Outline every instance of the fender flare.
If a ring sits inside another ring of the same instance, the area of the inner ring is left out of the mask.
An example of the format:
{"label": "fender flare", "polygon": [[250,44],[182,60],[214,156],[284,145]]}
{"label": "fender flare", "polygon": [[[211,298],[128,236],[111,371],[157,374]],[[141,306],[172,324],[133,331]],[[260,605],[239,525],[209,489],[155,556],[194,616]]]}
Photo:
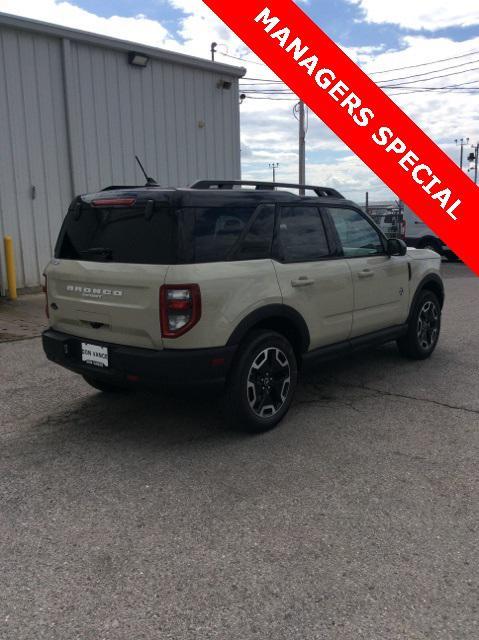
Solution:
{"label": "fender flare", "polygon": [[440,298],[441,308],[443,307],[445,298],[445,294],[444,285],[442,280],[439,275],[432,273],[423,278],[420,282],[417,287],[411,303],[408,319],[408,323],[409,322],[418,299],[419,295],[426,289],[428,284],[432,283],[439,288],[441,294]]}
{"label": "fender flare", "polygon": [[308,327],[304,319],[298,311],[284,304],[270,304],[253,311],[244,318],[238,325],[231,335],[226,346],[238,345],[246,335],[250,331],[257,325],[268,320],[285,320],[293,325],[298,335],[300,342],[300,348],[302,352],[306,352],[309,348],[310,342],[310,335]]}

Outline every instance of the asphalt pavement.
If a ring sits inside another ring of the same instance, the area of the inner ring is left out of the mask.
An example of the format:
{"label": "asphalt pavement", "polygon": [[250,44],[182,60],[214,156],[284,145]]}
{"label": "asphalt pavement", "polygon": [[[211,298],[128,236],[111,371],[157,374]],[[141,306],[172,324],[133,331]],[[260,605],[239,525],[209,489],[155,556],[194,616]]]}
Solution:
{"label": "asphalt pavement", "polygon": [[0,638],[8,640],[270,639],[275,640],[477,640],[479,636],[479,322],[479,281],[461,263],[444,265],[447,298],[440,344],[432,359],[419,363],[402,360],[393,344],[331,363],[301,383],[295,404],[280,429],[253,438],[226,429],[219,399],[180,393],[105,396],[88,387],[80,378],[46,361],[38,338],[0,344]]}

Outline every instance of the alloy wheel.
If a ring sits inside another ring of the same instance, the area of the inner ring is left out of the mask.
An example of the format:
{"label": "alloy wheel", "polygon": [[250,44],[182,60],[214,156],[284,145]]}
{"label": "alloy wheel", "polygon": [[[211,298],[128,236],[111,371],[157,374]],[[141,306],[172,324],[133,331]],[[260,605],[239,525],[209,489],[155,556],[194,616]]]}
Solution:
{"label": "alloy wheel", "polygon": [[262,418],[271,418],[281,410],[287,399],[291,383],[291,370],[288,358],[282,350],[276,347],[269,347],[262,350],[255,358],[249,370],[247,381],[247,397],[250,408],[256,415]]}
{"label": "alloy wheel", "polygon": [[433,347],[438,339],[439,331],[439,320],[440,316],[439,311],[434,301],[428,300],[422,306],[418,316],[417,333],[419,344],[423,350],[427,351]]}

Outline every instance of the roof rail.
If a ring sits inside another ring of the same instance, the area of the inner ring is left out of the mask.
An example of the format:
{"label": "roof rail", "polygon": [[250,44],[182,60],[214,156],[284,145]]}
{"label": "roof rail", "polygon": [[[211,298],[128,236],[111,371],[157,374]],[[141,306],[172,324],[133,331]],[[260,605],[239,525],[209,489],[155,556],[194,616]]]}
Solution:
{"label": "roof rail", "polygon": [[134,189],[138,189],[143,188],[137,185],[112,185],[101,189],[101,192],[115,190],[122,190],[129,189],[127,190]]}
{"label": "roof rail", "polygon": [[315,192],[318,197],[332,197],[342,199],[345,197],[336,190],[332,188],[291,183],[252,181],[228,180],[199,180],[192,184],[190,188],[195,189],[208,189],[212,188],[221,189],[233,189],[234,186],[254,186],[256,190],[274,190],[279,187],[289,188],[293,188],[301,190],[309,190]]}

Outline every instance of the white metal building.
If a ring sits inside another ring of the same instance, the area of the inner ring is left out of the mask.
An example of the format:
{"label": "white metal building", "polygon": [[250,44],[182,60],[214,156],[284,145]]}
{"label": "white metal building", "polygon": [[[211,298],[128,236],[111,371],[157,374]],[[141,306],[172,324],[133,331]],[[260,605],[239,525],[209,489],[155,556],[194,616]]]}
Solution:
{"label": "white metal building", "polygon": [[[240,179],[239,93],[238,82],[244,69],[114,39],[20,18],[0,13],[0,235],[12,235],[15,244],[18,287],[39,286],[43,269],[52,255],[54,243],[63,217],[73,196],[115,184],[142,184],[144,180],[134,159],[135,153],[141,158],[149,173],[165,186],[185,186],[200,178]],[[6,290],[5,266],[2,241],[0,251],[0,290]],[[148,63],[144,67],[132,63]],[[132,61],[132,52],[139,55]]]}

